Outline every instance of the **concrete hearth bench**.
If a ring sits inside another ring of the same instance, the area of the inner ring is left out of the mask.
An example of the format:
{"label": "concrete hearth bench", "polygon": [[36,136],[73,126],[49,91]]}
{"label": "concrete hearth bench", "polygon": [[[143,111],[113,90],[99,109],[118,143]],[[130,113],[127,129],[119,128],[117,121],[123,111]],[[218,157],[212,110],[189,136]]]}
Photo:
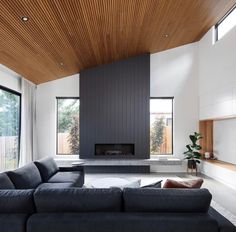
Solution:
{"label": "concrete hearth bench", "polygon": [[142,159],[117,159],[119,158],[113,159],[98,158],[90,159],[80,159],[76,158],[68,159],[58,158],[57,157],[56,162],[61,165],[70,165],[74,163],[83,163],[82,166],[84,166],[85,172],[88,173],[98,172],[101,173],[130,173],[134,172],[141,173],[149,173],[151,168],[152,167],[173,166],[177,167],[181,167],[182,165],[182,160],[177,158],[164,158],[156,157],[158,158]]}
{"label": "concrete hearth bench", "polygon": [[56,163],[53,158],[45,158],[40,160],[39,160],[26,165],[13,171],[9,171],[4,173],[0,173],[0,189],[31,189],[54,188],[52,189],[59,188],[82,187],[84,183],[84,174],[83,167],[58,167]]}

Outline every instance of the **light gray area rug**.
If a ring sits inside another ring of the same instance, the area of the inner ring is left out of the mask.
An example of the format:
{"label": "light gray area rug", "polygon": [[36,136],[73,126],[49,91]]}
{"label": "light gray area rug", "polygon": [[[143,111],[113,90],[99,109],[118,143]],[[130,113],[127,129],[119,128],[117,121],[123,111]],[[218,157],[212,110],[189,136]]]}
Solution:
{"label": "light gray area rug", "polygon": [[229,211],[213,200],[211,202],[211,206],[222,215],[226,218],[233,224],[236,226],[236,216],[234,215]]}
{"label": "light gray area rug", "polygon": [[[151,173],[149,174],[98,174],[86,174],[85,177],[85,185],[89,184],[92,181],[96,181],[96,179],[104,178],[109,177],[113,177],[124,178],[128,180],[133,181],[131,180],[141,179],[141,186],[151,184],[161,180],[163,180],[162,185],[163,185],[167,178],[168,179],[172,179],[177,181],[186,180],[191,180],[196,179],[202,177],[189,175],[188,174],[184,174],[164,173],[166,174],[160,173],[162,174],[155,173]],[[233,214],[228,210],[213,200],[212,199],[211,206],[236,226],[236,215]],[[204,187],[208,189],[213,188],[218,189],[214,187],[219,184],[219,183],[212,179],[207,178],[204,178],[205,185]],[[224,186],[220,185],[220,189]],[[230,199],[235,199],[231,197]],[[227,189],[223,190],[226,191]]]}

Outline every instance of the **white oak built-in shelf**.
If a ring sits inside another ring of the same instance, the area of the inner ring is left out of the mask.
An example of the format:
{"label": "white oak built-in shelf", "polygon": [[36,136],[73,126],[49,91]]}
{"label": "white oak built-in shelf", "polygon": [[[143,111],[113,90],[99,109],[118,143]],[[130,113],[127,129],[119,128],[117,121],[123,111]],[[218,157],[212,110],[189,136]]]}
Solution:
{"label": "white oak built-in shelf", "polygon": [[230,187],[235,189],[236,191],[236,181],[235,183],[236,175],[236,165],[228,163],[223,161],[217,160],[203,160],[202,163],[201,168],[201,172],[206,175],[221,182],[222,183],[227,185]]}
{"label": "white oak built-in shelf", "polygon": [[204,161],[220,167],[223,168],[236,172],[236,165],[234,164],[233,164],[226,162],[218,160],[204,160]]}
{"label": "white oak built-in shelf", "polygon": [[213,152],[213,120],[201,120],[203,121],[199,121],[199,131],[201,134],[203,138],[200,140],[200,144],[202,148],[201,153],[204,154],[206,152]]}
{"label": "white oak built-in shelf", "polygon": [[[236,118],[235,114],[230,116],[227,116],[223,117],[215,118],[204,120],[200,120],[199,123],[199,131],[201,134],[203,138],[200,140],[200,144],[202,148],[201,152],[203,155],[206,151],[207,152],[213,153],[214,149],[213,144],[213,137],[214,133],[213,130],[213,126],[215,121],[227,120],[229,119]],[[204,159],[204,156],[203,157]]]}

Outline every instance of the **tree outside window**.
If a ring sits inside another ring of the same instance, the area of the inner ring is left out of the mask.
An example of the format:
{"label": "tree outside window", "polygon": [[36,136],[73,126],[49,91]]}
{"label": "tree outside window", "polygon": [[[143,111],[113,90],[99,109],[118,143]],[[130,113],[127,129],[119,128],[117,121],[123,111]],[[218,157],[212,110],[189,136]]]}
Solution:
{"label": "tree outside window", "polygon": [[19,155],[20,129],[20,109],[21,95],[18,93],[8,89],[4,87],[0,87],[0,171],[3,171],[17,168],[18,164]]}
{"label": "tree outside window", "polygon": [[172,154],[173,152],[173,148],[172,144],[173,138],[173,98],[154,98],[150,100],[150,150],[152,155],[159,155]]}
{"label": "tree outside window", "polygon": [[79,154],[79,121],[79,98],[57,98],[57,154],[69,155],[78,154]]}

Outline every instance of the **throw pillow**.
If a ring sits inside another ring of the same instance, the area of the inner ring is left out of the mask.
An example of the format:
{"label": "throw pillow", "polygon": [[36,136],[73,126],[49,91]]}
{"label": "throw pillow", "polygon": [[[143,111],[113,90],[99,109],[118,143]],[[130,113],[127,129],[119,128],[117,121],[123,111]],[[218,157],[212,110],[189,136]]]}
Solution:
{"label": "throw pillow", "polygon": [[0,189],[15,189],[14,185],[13,184],[9,178],[6,173],[0,173]]}
{"label": "throw pillow", "polygon": [[159,181],[158,181],[154,183],[140,187],[143,188],[161,188],[161,186],[162,180],[161,180]]}
{"label": "throw pillow", "polygon": [[35,165],[34,163],[30,163],[26,165],[13,171],[6,172],[8,173],[7,174],[13,183],[16,189],[33,189],[37,187],[38,185],[42,183],[42,181],[39,170],[38,169]]}
{"label": "throw pillow", "polygon": [[47,157],[40,160],[34,162],[37,167],[38,168],[44,182],[47,182],[59,169],[55,161],[52,157]]}
{"label": "throw pillow", "polygon": [[117,188],[117,187],[121,189],[128,188],[139,188],[141,183],[141,179],[137,179],[139,180],[130,181],[129,183],[123,185],[119,185],[111,186],[111,188]]}
{"label": "throw pillow", "polygon": [[178,181],[167,179],[163,187],[164,188],[199,188],[201,187],[203,183],[203,179],[190,180],[186,181]]}

